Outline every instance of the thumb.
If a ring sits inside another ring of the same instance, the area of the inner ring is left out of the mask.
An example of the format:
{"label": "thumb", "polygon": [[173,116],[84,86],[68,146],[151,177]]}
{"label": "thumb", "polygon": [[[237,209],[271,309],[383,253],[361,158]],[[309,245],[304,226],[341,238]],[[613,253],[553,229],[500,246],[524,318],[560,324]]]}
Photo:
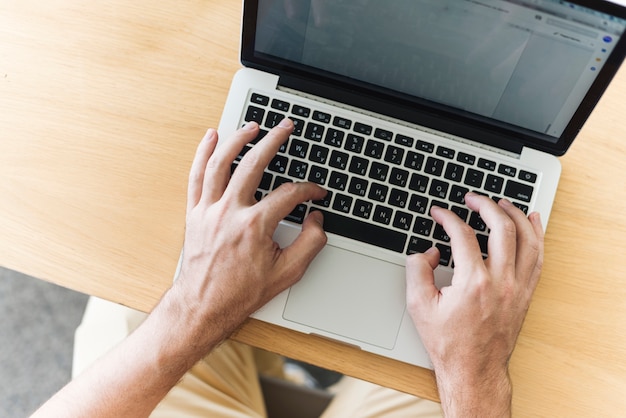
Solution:
{"label": "thumb", "polygon": [[307,216],[302,225],[302,231],[290,246],[284,248],[281,255],[282,259],[283,274],[282,276],[287,282],[285,288],[297,282],[304,274],[309,265],[317,255],[324,247],[327,241],[326,235],[323,229],[323,214],[318,211],[313,211]]}
{"label": "thumb", "polygon": [[434,280],[434,269],[438,266],[440,255],[437,247],[433,247],[422,254],[414,254],[408,257],[406,263],[406,290],[407,306],[412,317],[419,312],[434,299],[439,295],[439,291],[435,285]]}

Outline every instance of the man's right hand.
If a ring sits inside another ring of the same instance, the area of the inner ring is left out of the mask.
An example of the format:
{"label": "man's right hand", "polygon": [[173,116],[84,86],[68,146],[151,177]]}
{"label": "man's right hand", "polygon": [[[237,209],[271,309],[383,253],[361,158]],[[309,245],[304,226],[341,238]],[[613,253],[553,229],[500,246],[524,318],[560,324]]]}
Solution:
{"label": "man's right hand", "polygon": [[437,223],[442,225],[451,239],[455,268],[451,285],[440,290],[434,286],[434,270],[440,261],[437,249],[432,249],[423,254],[410,255],[407,260],[407,301],[410,314],[433,363],[445,416],[505,416],[510,414],[511,388],[508,372],[508,364],[541,272],[543,257],[543,231],[538,212],[527,217],[508,200],[502,200],[497,204],[487,197],[469,193],[465,199],[468,207],[479,213],[491,231],[488,243],[488,258],[483,260],[474,231],[455,214],[445,209],[433,207],[431,214]]}

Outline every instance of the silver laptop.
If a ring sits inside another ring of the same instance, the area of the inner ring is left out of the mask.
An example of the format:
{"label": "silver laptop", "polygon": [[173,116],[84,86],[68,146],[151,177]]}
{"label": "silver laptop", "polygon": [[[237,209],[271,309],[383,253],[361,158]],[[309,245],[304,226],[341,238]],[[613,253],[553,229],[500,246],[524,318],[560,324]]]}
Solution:
{"label": "silver laptop", "polygon": [[447,234],[428,215],[433,204],[450,208],[473,227],[485,256],[489,231],[480,217],[464,206],[463,195],[470,190],[498,199],[506,198],[526,212],[539,211],[546,226],[560,177],[559,156],[565,153],[625,57],[626,41],[621,37],[626,27],[626,8],[604,1],[510,0],[279,0],[244,0],[241,60],[245,67],[235,75],[219,127],[221,141],[247,121],[258,121],[262,130],[258,140],[284,117],[292,118],[296,129],[266,170],[257,193],[258,200],[286,181],[314,181],[330,191],[326,199],[299,205],[279,226],[274,238],[285,247],[298,235],[303,218],[313,209],[324,212],[328,242],[303,279],[254,314],[255,318],[305,333],[314,334],[418,366],[432,367],[405,308],[405,256],[436,245],[442,254],[435,278],[439,287],[450,283],[454,265]]}

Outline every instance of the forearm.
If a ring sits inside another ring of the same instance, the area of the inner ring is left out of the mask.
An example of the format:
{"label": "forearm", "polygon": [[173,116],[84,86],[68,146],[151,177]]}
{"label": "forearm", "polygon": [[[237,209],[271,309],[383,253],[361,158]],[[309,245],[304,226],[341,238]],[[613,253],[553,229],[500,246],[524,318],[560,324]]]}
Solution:
{"label": "forearm", "polygon": [[130,336],[59,392],[37,411],[33,416],[93,417],[148,416],[158,403],[192,366],[220,342],[225,336],[223,330],[208,321],[202,323],[184,303],[173,288],[164,297],[144,323]]}
{"label": "forearm", "polygon": [[440,398],[445,417],[449,418],[456,417],[491,417],[498,418],[511,416],[511,383],[507,372],[505,368],[493,372],[486,372],[479,375],[466,375],[458,371],[439,371],[435,370]]}

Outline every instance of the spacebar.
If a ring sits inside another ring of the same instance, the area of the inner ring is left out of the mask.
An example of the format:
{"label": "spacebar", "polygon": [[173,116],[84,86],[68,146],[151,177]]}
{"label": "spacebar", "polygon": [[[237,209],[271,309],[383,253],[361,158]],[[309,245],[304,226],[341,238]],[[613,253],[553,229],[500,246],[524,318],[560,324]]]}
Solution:
{"label": "spacebar", "polygon": [[362,242],[398,252],[402,253],[406,244],[407,235],[402,233],[381,227],[326,211],[320,210],[324,216],[324,231],[336,234]]}

